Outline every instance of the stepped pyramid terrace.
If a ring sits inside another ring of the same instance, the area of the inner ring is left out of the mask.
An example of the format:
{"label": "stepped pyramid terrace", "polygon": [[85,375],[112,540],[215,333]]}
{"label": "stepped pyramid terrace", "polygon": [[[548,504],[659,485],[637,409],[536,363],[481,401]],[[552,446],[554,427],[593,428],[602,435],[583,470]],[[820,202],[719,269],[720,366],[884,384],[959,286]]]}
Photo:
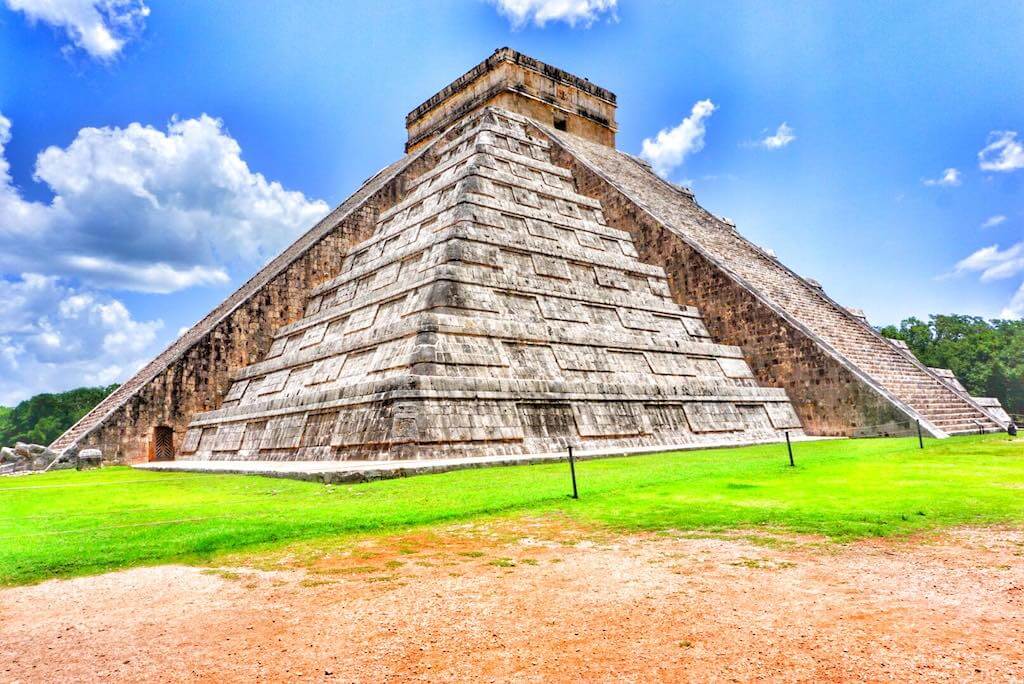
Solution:
{"label": "stepped pyramid terrace", "polygon": [[615,148],[615,95],[585,80],[504,47],[408,114],[406,156],[379,173],[54,443],[56,451],[98,446],[109,461],[186,460],[349,460],[420,459],[548,453],[573,445],[586,450],[780,441],[788,430],[794,437],[869,434],[877,425],[920,425],[932,436],[1005,429],[1006,421],[875,332],[862,318],[836,303],[816,283],[802,278],[697,204],[692,194],[659,178],[645,163]]}

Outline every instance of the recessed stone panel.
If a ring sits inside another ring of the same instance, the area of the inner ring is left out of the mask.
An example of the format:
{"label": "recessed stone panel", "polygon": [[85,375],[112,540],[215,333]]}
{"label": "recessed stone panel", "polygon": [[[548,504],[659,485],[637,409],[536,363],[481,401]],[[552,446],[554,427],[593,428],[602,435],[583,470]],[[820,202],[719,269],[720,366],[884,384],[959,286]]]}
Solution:
{"label": "recessed stone panel", "polygon": [[351,408],[340,412],[332,439],[331,445],[337,447],[350,447],[386,443],[391,424],[391,415],[390,407],[378,405],[367,406],[363,405]]}
{"label": "recessed stone panel", "polygon": [[641,434],[644,430],[644,422],[640,413],[628,402],[604,401],[606,402],[574,402],[572,406],[576,425],[581,437],[604,437]]}
{"label": "recessed stone panel", "polygon": [[612,269],[600,266],[594,266],[598,284],[604,287],[625,290],[629,290],[628,280],[622,272]]}
{"label": "recessed stone panel", "polygon": [[536,297],[527,295],[521,295],[503,292],[497,297],[500,304],[499,310],[505,314],[516,320],[534,320],[542,317],[540,306]]}
{"label": "recessed stone panel", "polygon": [[259,445],[259,449],[294,449],[298,447],[301,437],[306,416],[305,412],[274,417],[268,420]]}
{"label": "recessed stone panel", "polygon": [[257,451],[267,424],[266,420],[247,421],[242,441],[241,450],[252,453]]}
{"label": "recessed stone panel", "polygon": [[672,404],[648,404],[644,406],[651,432],[655,434],[662,433],[672,433],[677,434],[691,432],[687,418],[682,405]]}
{"label": "recessed stone panel", "polygon": [[532,219],[527,223],[527,229],[529,234],[536,237],[549,240],[558,241],[561,236],[559,231],[553,226],[540,220]]}
{"label": "recessed stone panel", "polygon": [[649,277],[648,282],[651,292],[656,296],[665,298],[669,298],[672,296],[666,280],[658,278]]}
{"label": "recessed stone panel", "polygon": [[312,374],[313,366],[310,364],[304,366],[292,369],[287,382],[280,395],[282,397],[293,397],[303,392]]}
{"label": "recessed stone panel", "polygon": [[345,305],[352,300],[355,295],[356,289],[356,284],[353,280],[340,286],[335,290],[335,294],[331,304],[333,306],[341,306]]}
{"label": "recessed stone panel", "polygon": [[574,440],[578,435],[576,428],[574,415],[571,406],[566,403],[547,403],[543,402],[533,403],[522,402],[518,406],[523,432],[525,438]]}
{"label": "recessed stone panel", "polygon": [[710,334],[702,321],[698,319],[688,317],[684,317],[682,320],[688,334],[697,338],[709,338]]}
{"label": "recessed stone panel", "polygon": [[336,410],[312,413],[308,416],[304,425],[302,436],[300,440],[300,448],[330,446],[336,423],[340,412]]}
{"label": "recessed stone panel", "polygon": [[370,370],[372,361],[376,352],[375,348],[348,354],[345,359],[339,376],[351,381],[364,377]]}
{"label": "recessed stone panel", "polygon": [[378,304],[371,304],[357,310],[350,315],[346,329],[346,335],[369,328],[373,323],[377,313]]}
{"label": "recessed stone panel", "polygon": [[285,369],[271,374],[265,377],[257,390],[260,395],[265,395],[275,393],[281,391],[285,386],[291,373],[290,369]]}
{"label": "recessed stone panel", "polygon": [[572,279],[571,278],[567,264],[565,260],[533,253],[532,257],[534,268],[534,272],[539,275],[568,280]]}
{"label": "recessed stone panel", "polygon": [[794,410],[791,404],[787,402],[771,402],[764,405],[773,426],[779,429],[797,429],[801,427],[801,423]]}
{"label": "recessed stone panel", "polygon": [[660,330],[660,328],[649,313],[643,310],[621,307],[618,310],[619,317],[624,327],[637,330],[656,331]]}
{"label": "recessed stone panel", "polygon": [[744,405],[736,404],[737,411],[741,414],[745,429],[769,432],[773,431],[774,427],[770,419],[766,408],[764,404],[752,405]]}
{"label": "recessed stone panel", "polygon": [[320,360],[314,364],[312,374],[308,381],[308,385],[313,385],[332,382],[337,379],[345,359],[345,356],[335,356],[329,358]]}
{"label": "recessed stone panel", "polygon": [[287,337],[279,337],[273,341],[267,353],[266,358],[271,359],[281,355],[285,350],[287,343]]}
{"label": "recessed stone panel", "polygon": [[689,402],[682,405],[691,429],[695,432],[724,432],[740,430],[744,427],[742,417],[734,404],[726,402]]}
{"label": "recessed stone panel", "polygon": [[307,329],[304,334],[299,348],[304,348],[321,343],[324,339],[328,326],[327,322]]}
{"label": "recessed stone panel", "polygon": [[192,454],[198,449],[202,432],[202,428],[191,428],[187,431],[181,447],[181,452],[187,454]]}
{"label": "recessed stone panel", "polygon": [[602,372],[610,372],[610,366],[606,350],[602,348],[584,345],[552,344],[552,350],[560,368],[571,371]]}
{"label": "recessed stone panel", "polygon": [[581,322],[585,323],[590,321],[587,309],[581,305],[577,301],[555,297],[539,297],[538,302],[544,318],[549,320],[553,320]]}
{"label": "recessed stone panel", "polygon": [[250,380],[245,379],[234,382],[224,398],[224,402],[239,400],[244,394],[250,383]]}
{"label": "recessed stone panel", "polygon": [[245,423],[239,422],[222,424],[218,430],[212,450],[215,452],[232,451],[237,451],[241,446],[245,428]]}
{"label": "recessed stone panel", "polygon": [[308,317],[319,313],[322,306],[323,300],[323,296],[314,296],[316,297],[311,297],[307,304],[305,315]]}
{"label": "recessed stone panel", "polygon": [[519,377],[552,378],[561,377],[562,373],[551,347],[546,345],[540,345],[520,344],[507,342],[504,344],[506,357],[513,372]]}
{"label": "recessed stone panel", "polygon": [[197,451],[208,452],[212,453],[216,440],[216,435],[218,431],[217,425],[212,427],[202,427]]}
{"label": "recessed stone panel", "polygon": [[754,376],[745,360],[741,359],[729,358],[717,358],[718,363],[726,377],[740,379],[753,378]]}
{"label": "recessed stone panel", "polygon": [[378,271],[377,276],[373,282],[373,289],[380,289],[394,284],[397,280],[401,266],[401,262],[392,262]]}
{"label": "recessed stone panel", "polygon": [[653,372],[643,352],[630,352],[619,350],[608,350],[608,356],[609,366],[612,371],[619,373],[648,374]]}
{"label": "recessed stone panel", "polygon": [[696,376],[697,372],[692,361],[683,354],[668,352],[647,351],[646,355],[648,362],[654,373],[662,375],[687,376]]}
{"label": "recessed stone panel", "polygon": [[586,230],[577,230],[575,233],[576,238],[580,245],[585,248],[604,251],[605,247],[600,237]]}

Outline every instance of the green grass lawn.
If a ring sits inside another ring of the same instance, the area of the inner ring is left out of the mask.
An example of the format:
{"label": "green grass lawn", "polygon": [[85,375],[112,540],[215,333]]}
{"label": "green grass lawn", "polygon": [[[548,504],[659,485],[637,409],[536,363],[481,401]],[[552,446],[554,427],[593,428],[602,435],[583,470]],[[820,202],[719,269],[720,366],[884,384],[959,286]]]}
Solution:
{"label": "green grass lawn", "polygon": [[718,530],[760,527],[823,535],[838,541],[910,532],[937,526],[1024,522],[1024,440],[994,435],[928,440],[922,452],[913,438],[796,443],[797,468],[789,468],[784,445],[667,453],[578,463],[581,500],[569,500],[568,467],[565,463],[468,470],[364,484],[331,486],[297,481],[245,476],[142,472],[123,467],[88,472],[65,471],[29,477],[0,478],[0,584],[14,584],[174,560],[202,560],[224,552],[305,539],[393,531],[496,514],[559,512],[577,520],[628,530]]}

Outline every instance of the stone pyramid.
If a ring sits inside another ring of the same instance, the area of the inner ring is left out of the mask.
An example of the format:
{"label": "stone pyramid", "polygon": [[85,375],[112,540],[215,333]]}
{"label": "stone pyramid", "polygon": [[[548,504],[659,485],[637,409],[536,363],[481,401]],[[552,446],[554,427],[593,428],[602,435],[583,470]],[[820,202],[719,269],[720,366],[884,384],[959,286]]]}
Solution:
{"label": "stone pyramid", "polygon": [[738,348],[714,343],[696,310],[673,303],[663,269],[639,262],[630,233],[607,226],[600,203],[577,192],[570,172],[551,163],[547,141],[530,133],[526,118],[497,108],[486,108],[447,131],[435,151],[436,164],[417,178],[402,201],[379,215],[372,237],[350,248],[340,274],[309,292],[304,318],[279,328],[264,359],[238,371],[220,409],[194,416],[181,447],[181,456],[199,459],[377,459],[560,451],[570,443],[584,448],[780,440],[782,429],[800,433],[800,424],[783,390],[759,387]]}
{"label": "stone pyramid", "polygon": [[690,191],[659,178],[644,162],[615,148],[617,99],[613,93],[585,79],[503,47],[413,109],[406,118],[406,155],[374,176],[53,443],[55,452],[97,447],[108,461],[132,463],[157,459],[394,458],[559,450],[568,443],[609,448],[773,440],[789,429],[822,436],[859,436],[920,429],[933,436],[1008,429],[1009,416],[959,390],[831,298],[815,280],[803,277],[741,235],[734,224],[703,209]]}

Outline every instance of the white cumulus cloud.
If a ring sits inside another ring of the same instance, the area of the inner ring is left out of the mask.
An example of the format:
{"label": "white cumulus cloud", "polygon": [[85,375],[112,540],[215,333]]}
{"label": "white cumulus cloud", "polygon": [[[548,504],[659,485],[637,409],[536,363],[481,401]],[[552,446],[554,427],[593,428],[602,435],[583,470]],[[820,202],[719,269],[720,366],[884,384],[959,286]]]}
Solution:
{"label": "white cumulus cloud", "polygon": [[707,118],[717,109],[710,99],[705,99],[694,104],[689,115],[679,124],[671,129],[663,129],[652,139],[648,138],[643,140],[642,145],[641,156],[648,161],[659,175],[666,176],[683,163],[686,157],[701,150],[704,145]]}
{"label": "white cumulus cloud", "polygon": [[520,28],[531,22],[539,27],[543,27],[549,22],[563,22],[572,27],[579,25],[585,28],[589,27],[604,14],[609,14],[613,17],[618,0],[492,0],[501,14],[507,17],[514,28]]}
{"label": "white cumulus cloud", "polygon": [[171,121],[164,130],[134,122],[124,128],[83,128],[67,147],[49,147],[37,156],[33,179],[48,186],[53,196],[49,202],[27,201],[14,184],[3,149],[11,135],[10,121],[0,115],[0,273],[34,272],[75,278],[97,287],[164,293],[195,286],[228,282],[227,266],[238,263],[249,267],[270,257],[328,212],[328,206],[252,171],[242,158],[240,144],[225,131],[222,121],[208,116]]}
{"label": "white cumulus cloud", "polygon": [[24,13],[30,22],[41,22],[59,29],[63,29],[73,46],[83,50],[92,57],[104,61],[112,59],[118,55],[127,43],[144,29],[145,20],[150,11],[143,0],[5,0],[10,9]]}
{"label": "white cumulus cloud", "polygon": [[984,221],[981,225],[982,228],[991,228],[1000,225],[1006,221],[1007,217],[1004,215],[993,215]]}
{"label": "white cumulus cloud", "polygon": [[[992,245],[979,249],[956,264],[953,274],[960,275],[967,273],[980,273],[980,281],[987,282],[1011,278],[1024,274],[1024,240],[1003,250],[997,245]],[[1013,318],[1024,317],[1024,281],[1020,286],[1001,313],[1002,318]]]}
{"label": "white cumulus cloud", "polygon": [[1024,318],[1024,281],[1017,290],[1005,308],[1001,312],[1001,317],[1006,319],[1019,318]]}
{"label": "white cumulus cloud", "polygon": [[1024,168],[1024,144],[1017,139],[1017,131],[992,131],[989,135],[986,146],[978,152],[979,166],[982,170],[1002,172],[1007,172]]}
{"label": "white cumulus cloud", "polygon": [[1002,251],[997,244],[979,249],[956,264],[955,272],[959,274],[967,272],[981,272],[981,281],[988,281],[1012,277],[1024,271],[1024,242],[1019,242]]}
{"label": "white cumulus cloud", "polygon": [[938,178],[930,179],[925,179],[922,181],[925,186],[935,186],[954,187],[962,185],[962,174],[957,168],[946,168]]}
{"label": "white cumulus cloud", "polygon": [[76,288],[55,277],[29,273],[11,278],[0,278],[0,405],[11,405],[40,391],[59,391],[83,385],[100,385],[122,380],[140,367],[155,353],[158,333],[164,325],[161,320],[137,321],[121,301],[88,289]]}
{"label": "white cumulus cloud", "polygon": [[775,133],[767,136],[758,141],[758,146],[767,149],[771,150],[783,148],[796,140],[795,130],[784,121],[778,127]]}

